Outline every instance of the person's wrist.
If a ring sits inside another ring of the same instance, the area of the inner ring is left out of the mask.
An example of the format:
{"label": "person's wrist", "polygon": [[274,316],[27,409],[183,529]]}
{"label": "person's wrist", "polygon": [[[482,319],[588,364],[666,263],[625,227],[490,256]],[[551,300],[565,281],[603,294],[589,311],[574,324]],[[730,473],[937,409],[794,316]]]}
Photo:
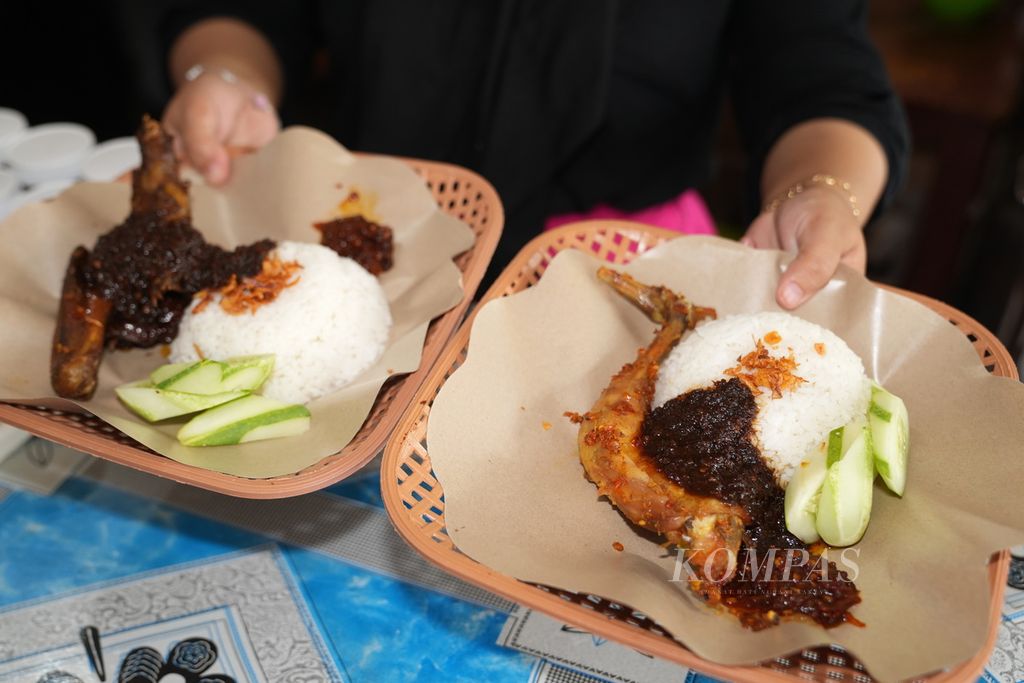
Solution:
{"label": "person's wrist", "polygon": [[230,69],[220,66],[212,66],[202,63],[195,63],[184,72],[183,79],[186,82],[191,82],[206,74],[215,75],[224,81],[230,84],[236,84],[240,81],[238,75]]}
{"label": "person's wrist", "polygon": [[862,233],[863,225],[859,218],[853,215],[843,197],[825,187],[812,187],[780,204],[772,214],[780,234],[780,242],[784,244],[788,241],[781,234],[795,235],[808,231],[818,232],[823,231],[837,236],[853,233]]}
{"label": "person's wrist", "polygon": [[763,206],[762,213],[775,213],[784,203],[806,193],[820,194],[825,193],[842,200],[846,210],[857,222],[862,222],[862,212],[858,198],[850,183],[830,174],[817,173],[790,186],[783,191],[776,194]]}
{"label": "person's wrist", "polygon": [[167,65],[171,79],[177,88],[183,86],[185,73],[196,64],[201,64],[208,70],[227,68],[255,90],[264,93],[275,106],[279,101],[283,83],[283,73],[274,48],[265,35],[252,25],[236,18],[215,16],[197,22],[182,31],[172,44],[167,56]]}
{"label": "person's wrist", "polygon": [[239,88],[246,96],[250,105],[261,111],[274,111],[274,106],[265,91],[251,81],[250,77],[238,74],[232,69],[225,66],[203,63],[196,63],[186,70],[182,78],[182,86],[206,79],[213,79],[229,86]]}

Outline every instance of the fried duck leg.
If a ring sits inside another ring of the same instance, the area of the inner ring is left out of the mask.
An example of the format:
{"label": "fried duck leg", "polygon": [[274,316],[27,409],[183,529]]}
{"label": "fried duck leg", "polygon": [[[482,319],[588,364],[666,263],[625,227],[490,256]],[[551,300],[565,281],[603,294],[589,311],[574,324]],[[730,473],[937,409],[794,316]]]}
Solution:
{"label": "fried duck leg", "polygon": [[[85,400],[91,398],[96,388],[98,371],[107,337],[107,325],[114,307],[111,288],[104,286],[104,275],[100,271],[109,249],[102,237],[91,254],[84,246],[76,247],[66,270],[51,353],[51,384],[58,395],[67,398]],[[141,232],[133,226],[146,222],[166,225],[188,223],[189,207],[186,183],[178,178],[178,163],[174,156],[170,139],[155,120],[146,116],[138,133],[143,160],[141,168],[134,171],[131,214],[119,230]],[[153,290],[147,294],[155,310],[162,293],[172,283],[164,282],[168,274],[163,274],[152,283]],[[117,264],[122,272],[131,265],[126,262]],[[125,262],[132,254],[125,252]],[[137,245],[145,240],[133,240]]]}
{"label": "fried duck leg", "polygon": [[112,306],[109,300],[90,293],[83,283],[83,272],[90,255],[85,247],[79,246],[73,253],[65,273],[58,315],[58,325],[55,330],[51,355],[51,383],[58,395],[68,398],[89,399],[96,389],[98,368],[102,358],[106,325]]}
{"label": "fried duck leg", "polygon": [[133,172],[131,214],[135,217],[155,218],[161,222],[168,223],[190,220],[190,204],[188,194],[188,183],[179,177],[179,163],[174,154],[171,137],[164,131],[159,122],[146,115],[136,135],[140,144],[142,159],[141,167]]}
{"label": "fried duck leg", "polygon": [[104,346],[116,348],[145,348],[174,340],[183,314],[194,293],[226,285],[233,277],[250,277],[260,272],[265,256],[275,245],[267,239],[229,251],[207,243],[191,223],[188,183],[180,178],[171,138],[152,118],[145,116],[137,134],[142,154],[142,166],[133,173],[131,210],[125,221],[100,236],[90,252],[81,246],[75,252],[66,275],[51,357],[51,380],[57,394],[68,399],[89,399],[92,395]]}
{"label": "fried duck leg", "polygon": [[578,441],[580,458],[589,479],[595,483],[600,494],[606,496],[630,521],[662,535],[671,543],[688,548],[687,558],[697,573],[721,581],[732,576],[748,515],[742,508],[711,498],[692,494],[664,476],[638,446],[642,423],[652,401],[659,362],[673,347],[686,329],[691,329],[702,319],[715,316],[714,310],[695,306],[665,287],[646,286],[626,275],[601,267],[597,275],[661,326],[650,346],[639,350],[636,360],[624,366],[613,378],[592,408],[581,417]]}

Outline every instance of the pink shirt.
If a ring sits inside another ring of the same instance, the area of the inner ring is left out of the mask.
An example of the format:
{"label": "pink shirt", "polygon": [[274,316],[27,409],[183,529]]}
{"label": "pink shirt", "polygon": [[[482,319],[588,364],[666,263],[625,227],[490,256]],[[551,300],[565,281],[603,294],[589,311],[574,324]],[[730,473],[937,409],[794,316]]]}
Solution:
{"label": "pink shirt", "polygon": [[630,213],[602,204],[596,206],[587,212],[552,216],[547,219],[545,229],[552,229],[571,222],[596,219],[615,219],[635,221],[687,234],[718,234],[706,205],[699,194],[693,190],[687,190],[678,196],[663,203]]}

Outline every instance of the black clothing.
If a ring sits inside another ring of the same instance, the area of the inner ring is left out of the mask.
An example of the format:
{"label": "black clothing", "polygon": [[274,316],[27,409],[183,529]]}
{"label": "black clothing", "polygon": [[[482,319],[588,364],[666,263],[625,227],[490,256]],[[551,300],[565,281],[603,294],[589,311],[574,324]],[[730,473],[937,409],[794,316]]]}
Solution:
{"label": "black clothing", "polygon": [[241,18],[263,31],[278,50],[291,88],[307,81],[313,52],[323,47],[329,60],[333,116],[319,124],[351,149],[450,161],[477,170],[495,185],[505,205],[508,220],[494,263],[504,265],[541,227],[545,215],[585,210],[602,201],[629,211],[662,201],[707,181],[713,135],[726,91],[731,95],[750,164],[749,208],[757,210],[760,166],[775,140],[788,128],[807,119],[826,116],[844,118],[862,125],[878,139],[888,156],[890,174],[883,201],[892,194],[906,166],[908,137],[901,108],[866,30],[866,2],[855,0],[440,0],[413,3],[399,0],[350,0],[346,2],[206,2],[169,12],[163,28],[167,48],[182,29],[203,17],[226,15]]}

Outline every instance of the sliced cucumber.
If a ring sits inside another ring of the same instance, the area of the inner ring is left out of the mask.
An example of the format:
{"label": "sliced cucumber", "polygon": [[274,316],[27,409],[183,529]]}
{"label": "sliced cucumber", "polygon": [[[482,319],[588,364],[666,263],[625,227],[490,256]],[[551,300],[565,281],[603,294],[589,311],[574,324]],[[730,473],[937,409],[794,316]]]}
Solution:
{"label": "sliced cucumber", "polygon": [[844,427],[843,438],[843,453],[845,454],[860,437],[863,431],[867,429],[868,423],[866,416],[862,415],[858,415],[852,418],[851,422]]}
{"label": "sliced cucumber", "polygon": [[849,424],[832,430],[829,435],[826,466],[830,467],[836,462],[840,460],[842,456],[853,444],[867,426],[867,419],[863,416],[855,416]]}
{"label": "sliced cucumber", "polygon": [[889,489],[898,495],[903,496],[906,484],[909,443],[909,417],[905,404],[901,399],[876,384],[873,388],[868,414],[871,431],[873,456],[876,469]]}
{"label": "sliced cucumber", "polygon": [[804,459],[787,486],[785,493],[785,518],[787,529],[798,538],[808,544],[816,542],[820,538],[816,528],[816,516],[821,489],[827,473],[826,460],[828,456],[824,447],[812,452]]}
{"label": "sliced cucumber", "polygon": [[274,367],[274,356],[270,354],[238,357],[223,361],[205,360],[187,363],[174,363],[160,367],[150,375],[151,382],[159,388],[198,394],[217,394],[234,390],[255,391],[266,381]]}
{"label": "sliced cucumber", "polygon": [[297,417],[282,420],[252,429],[242,437],[240,443],[294,436],[301,434],[308,430],[310,426],[310,418],[308,414],[304,417],[297,414]]}
{"label": "sliced cucumber", "polygon": [[274,354],[266,354],[231,358],[224,361],[225,367],[222,379],[225,390],[242,389],[255,392],[268,379],[274,367],[275,359]]}
{"label": "sliced cucumber", "polygon": [[257,395],[250,395],[209,410],[195,417],[182,427],[177,436],[179,441],[186,446],[207,446],[228,445],[262,439],[296,435],[309,429],[310,413],[304,406],[287,404]]}
{"label": "sliced cucumber", "polygon": [[225,365],[220,362],[212,360],[202,360],[191,364],[176,373],[156,384],[157,388],[198,394],[217,394],[222,392],[222,379]]}
{"label": "sliced cucumber", "polygon": [[153,385],[157,385],[178,374],[197,363],[193,362],[182,362],[162,365],[151,373],[150,377],[150,381]]}
{"label": "sliced cucumber", "polygon": [[151,386],[146,383],[135,383],[120,386],[115,389],[116,394],[128,408],[148,421],[154,422],[205,410],[248,395],[249,391],[233,391],[210,395],[195,394],[161,389]]}
{"label": "sliced cucumber", "polygon": [[830,432],[828,437],[826,466],[830,466],[837,462],[841,459],[843,451],[843,439],[845,427],[838,427]]}
{"label": "sliced cucumber", "polygon": [[833,546],[847,546],[856,543],[864,534],[870,518],[874,473],[870,430],[865,424],[859,428],[852,424],[843,429],[844,442],[848,437],[850,444],[842,453],[840,458],[829,466],[822,486],[816,514],[816,529],[822,540]]}

